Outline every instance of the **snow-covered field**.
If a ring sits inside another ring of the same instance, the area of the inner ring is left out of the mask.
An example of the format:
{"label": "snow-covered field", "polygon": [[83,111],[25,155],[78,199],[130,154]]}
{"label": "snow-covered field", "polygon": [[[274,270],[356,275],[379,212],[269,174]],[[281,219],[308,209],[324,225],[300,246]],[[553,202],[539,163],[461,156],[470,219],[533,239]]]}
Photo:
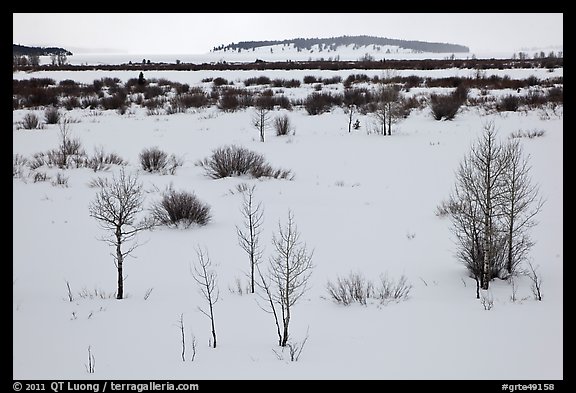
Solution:
{"label": "snow-covered field", "polygon": [[[116,270],[110,246],[99,240],[105,233],[87,211],[98,190],[87,185],[93,179],[118,174],[119,166],[103,173],[85,169],[43,169],[50,178],[60,173],[68,178],[67,187],[25,178],[13,178],[13,379],[460,379],[563,380],[563,117],[543,115],[541,110],[485,114],[475,108],[463,108],[453,121],[434,121],[428,108],[414,111],[395,127],[392,137],[368,134],[370,115],[357,115],[362,128],[348,133],[348,116],[340,109],[312,117],[302,108],[274,113],[288,115],[295,132],[288,136],[276,136],[270,129],[263,144],[252,124],[253,109],[225,113],[213,107],[180,114],[147,116],[145,109],[135,108],[125,116],[113,111],[71,110],[73,136],[79,138],[89,155],[99,145],[128,161],[127,170],[138,175],[145,188],[145,207],[160,199],[162,191],[171,184],[177,190],[192,191],[212,208],[213,220],[207,226],[182,229],[160,227],[140,234],[138,246],[124,265],[126,300],[87,295],[92,293],[113,294],[116,289]],[[451,193],[457,166],[488,121],[493,121],[501,139],[519,130],[545,130],[544,137],[520,140],[532,166],[532,176],[546,202],[531,233],[536,242],[529,257],[543,279],[543,301],[534,301],[528,277],[517,277],[517,301],[513,302],[511,284],[497,279],[491,283],[489,293],[495,303],[489,311],[475,297],[475,284],[457,258],[448,220],[435,215],[436,207]],[[271,237],[292,211],[303,241],[314,251],[311,288],[293,309],[290,334],[296,342],[309,336],[298,363],[279,359],[274,318],[262,310],[255,295],[235,293],[237,278],[245,284],[249,260],[238,244],[235,225],[242,225],[240,183],[255,185],[255,198],[264,204],[265,264],[273,250]],[[341,306],[332,302],[326,289],[327,282],[355,271],[375,281],[382,272],[396,279],[405,274],[412,286],[409,300],[397,303]],[[214,148],[229,144],[240,145],[263,154],[273,166],[289,169],[296,175],[293,180],[234,178],[211,180],[195,162],[208,156]],[[207,249],[216,269],[221,298],[214,308],[219,347],[209,348],[210,322],[197,308],[206,305],[190,272],[198,245]],[[13,111],[13,153],[28,157],[58,146],[59,127],[51,124],[40,130],[16,129],[28,110]],[[305,71],[277,72],[148,72],[146,78],[165,78],[194,86],[208,75],[243,80],[250,75],[301,79],[304,75],[333,76],[332,71]],[[149,174],[139,169],[139,154],[143,149],[155,146],[184,160],[174,175]],[[68,72],[14,73],[14,79],[41,77],[89,82],[104,77],[135,78],[133,72]],[[187,362],[182,362],[179,320],[182,314],[188,343]],[[546,70],[507,70],[515,77],[537,76]],[[197,339],[196,359],[190,362],[192,333]],[[94,373],[87,373],[89,347],[95,361]],[[75,300],[68,300],[67,281]],[[344,78],[355,70],[338,72]]]}

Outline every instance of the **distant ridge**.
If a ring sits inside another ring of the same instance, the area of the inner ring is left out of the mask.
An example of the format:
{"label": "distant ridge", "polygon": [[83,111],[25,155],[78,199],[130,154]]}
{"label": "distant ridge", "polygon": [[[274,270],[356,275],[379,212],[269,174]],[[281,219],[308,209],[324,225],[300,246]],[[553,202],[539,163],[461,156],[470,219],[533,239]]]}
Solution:
{"label": "distant ridge", "polygon": [[67,56],[73,55],[73,53],[65,49],[56,47],[38,47],[28,46],[13,44],[13,56],[29,56],[33,55],[42,56],[46,56],[63,54]]}
{"label": "distant ridge", "polygon": [[317,45],[320,50],[334,51],[340,46],[354,45],[356,47],[367,46],[371,45],[376,46],[392,46],[414,51],[419,52],[444,53],[466,53],[470,52],[469,47],[463,45],[448,43],[429,42],[410,40],[393,39],[366,35],[352,36],[344,36],[325,38],[299,38],[282,40],[262,41],[243,41],[236,43],[214,47],[212,51],[243,50],[249,50],[260,47],[276,45],[292,45],[298,50],[310,50],[313,46]]}

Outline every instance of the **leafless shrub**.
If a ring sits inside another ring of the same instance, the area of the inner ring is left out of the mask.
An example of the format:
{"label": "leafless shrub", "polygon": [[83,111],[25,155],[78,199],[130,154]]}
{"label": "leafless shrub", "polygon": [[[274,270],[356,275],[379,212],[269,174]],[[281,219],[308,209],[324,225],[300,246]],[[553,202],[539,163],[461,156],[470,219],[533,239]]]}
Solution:
{"label": "leafless shrub", "polygon": [[28,164],[28,159],[18,153],[17,153],[13,155],[13,178],[22,178],[24,174],[24,169]]}
{"label": "leafless shrub", "polygon": [[410,291],[412,288],[412,286],[407,279],[403,274],[397,282],[393,279],[389,278],[387,274],[381,274],[380,277],[380,283],[376,288],[376,292],[377,296],[381,303],[385,303],[393,300],[397,301],[408,300]]}
{"label": "leafless shrub", "polygon": [[59,122],[60,118],[60,113],[57,107],[52,106],[47,108],[46,108],[44,112],[44,119],[47,125],[48,124],[56,124]]}
{"label": "leafless shrub", "polygon": [[279,136],[289,135],[289,134],[291,130],[291,126],[290,121],[288,115],[284,115],[282,116],[276,117],[273,124],[276,132],[276,135]]}
{"label": "leafless shrub", "polygon": [[461,98],[453,94],[443,95],[435,94],[430,95],[430,103],[432,114],[435,120],[452,120],[456,115],[462,104]]}
{"label": "leafless shrub", "polygon": [[179,95],[179,105],[185,108],[191,108],[189,107],[198,108],[208,105],[209,100],[205,93],[201,92],[192,92]]}
{"label": "leafless shrub", "polygon": [[184,162],[184,159],[173,154],[172,153],[168,159],[168,162],[166,170],[166,173],[173,175],[175,174],[177,168],[182,166]]}
{"label": "leafless shrub", "polygon": [[533,139],[531,138],[541,137],[545,135],[545,130],[539,130],[535,129],[531,130],[521,130],[521,129],[511,133],[510,138],[526,138]]}
{"label": "leafless shrub", "polygon": [[195,163],[204,168],[207,176],[213,179],[247,175],[257,178],[264,177],[271,177],[291,180],[293,176],[290,170],[274,169],[267,163],[261,154],[251,151],[245,148],[234,145],[230,145],[215,149],[211,156]]}
{"label": "leafless shrub", "polygon": [[153,218],[162,225],[189,228],[193,223],[204,227],[211,219],[210,210],[210,206],[200,201],[195,194],[185,191],[175,191],[171,186],[163,193],[162,200],[152,205],[151,212]]}
{"label": "leafless shrub", "polygon": [[219,77],[217,77],[212,80],[213,85],[216,86],[228,85],[230,83],[225,78]]}
{"label": "leafless shrub", "polygon": [[93,156],[87,159],[86,166],[94,170],[94,172],[110,169],[111,165],[126,165],[126,163],[120,156],[115,153],[105,153],[104,148],[101,146],[96,148]]}
{"label": "leafless shrub", "polygon": [[234,286],[229,285],[228,290],[229,288],[230,293],[236,294],[241,296],[245,294],[251,293],[251,288],[249,283],[244,284],[240,278],[236,277],[234,281]]}
{"label": "leafless shrub", "polygon": [[486,310],[490,310],[492,309],[494,305],[494,301],[492,296],[491,293],[487,292],[487,294],[483,293],[482,292],[481,299],[481,303],[485,311]]}
{"label": "leafless shrub", "polygon": [[68,180],[69,178],[64,176],[62,173],[58,172],[56,176],[57,177],[52,180],[52,185],[55,186],[59,186],[68,187]]}
{"label": "leafless shrub", "polygon": [[152,292],[154,288],[152,287],[148,288],[145,292],[144,296],[144,300],[148,300],[148,299]]}
{"label": "leafless shrub", "polygon": [[497,104],[496,107],[498,111],[516,111],[519,109],[521,101],[519,96],[509,94],[509,95],[504,96],[499,99]]}
{"label": "leafless shrub", "polygon": [[557,104],[563,103],[563,87],[558,86],[554,86],[547,91],[547,100],[554,103],[559,103]]}
{"label": "leafless shrub", "polygon": [[167,153],[161,150],[157,147],[151,147],[142,151],[139,156],[140,162],[142,169],[148,172],[159,172],[165,169],[168,164],[168,157]]}
{"label": "leafless shrub", "polygon": [[33,113],[27,113],[24,117],[20,125],[21,128],[30,130],[33,129],[42,129],[43,125],[40,121],[37,115]]}
{"label": "leafless shrub", "polygon": [[78,297],[83,299],[87,299],[91,300],[96,299],[110,299],[115,297],[116,293],[114,292],[108,293],[102,290],[103,289],[94,288],[94,290],[89,290],[85,287],[80,291],[78,293]]}
{"label": "leafless shrub", "polygon": [[535,300],[542,301],[542,297],[541,290],[542,281],[541,277],[537,274],[536,269],[537,271],[537,266],[535,269],[534,266],[530,263],[529,262],[529,266],[528,277],[530,278],[531,282],[531,289],[534,296]]}
{"label": "leafless shrub", "polygon": [[340,106],[343,101],[343,94],[334,94],[327,92],[314,92],[304,99],[303,105],[309,115],[317,115],[321,114],[330,110],[333,105]]}
{"label": "leafless shrub", "polygon": [[36,153],[34,153],[32,159],[28,164],[31,170],[35,170],[43,166],[48,164],[47,160],[47,156],[46,153],[40,152]]}
{"label": "leafless shrub", "polygon": [[62,101],[62,106],[67,110],[72,110],[76,108],[81,108],[82,104],[79,98],[75,96],[71,96],[64,98]]}
{"label": "leafless shrub", "polygon": [[35,172],[33,178],[33,182],[35,183],[40,182],[47,181],[47,174],[44,172]]}
{"label": "leafless shrub", "polygon": [[88,185],[91,188],[103,188],[108,186],[109,184],[108,179],[106,178],[99,177],[91,179]]}
{"label": "leafless shrub", "polygon": [[362,274],[350,272],[348,277],[337,277],[336,285],[328,280],[327,286],[327,290],[334,301],[347,306],[355,302],[366,305],[368,299],[374,296],[374,288],[373,283],[365,278]]}
{"label": "leafless shrub", "polygon": [[281,351],[280,353],[274,349],[272,349],[276,356],[280,360],[284,360],[284,351],[287,347],[290,357],[290,361],[294,362],[298,361],[301,355],[305,345],[309,337],[308,329],[305,337],[302,342],[295,342],[291,341],[291,340],[287,342],[286,347],[282,347]]}

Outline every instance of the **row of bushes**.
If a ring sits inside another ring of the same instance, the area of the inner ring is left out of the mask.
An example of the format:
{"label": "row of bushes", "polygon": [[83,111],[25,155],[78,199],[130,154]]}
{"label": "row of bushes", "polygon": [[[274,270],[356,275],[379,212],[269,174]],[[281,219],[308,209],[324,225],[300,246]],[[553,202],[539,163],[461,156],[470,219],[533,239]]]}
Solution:
{"label": "row of bushes", "polygon": [[[127,162],[115,153],[105,153],[103,148],[97,148],[91,157],[85,151],[80,140],[71,136],[68,123],[61,123],[60,143],[58,147],[44,152],[35,153],[30,160],[18,154],[14,155],[13,166],[14,176],[22,174],[22,167],[27,167],[33,171],[44,166],[50,168],[56,167],[62,169],[87,167],[97,171],[108,170],[113,165],[127,165]],[[196,162],[195,165],[204,168],[206,176],[215,179],[239,176],[249,176],[255,178],[267,177],[271,178],[292,180],[294,176],[291,170],[273,168],[261,154],[236,145],[227,145],[213,150],[210,156]],[[140,169],[150,173],[169,174],[173,175],[178,167],[183,166],[183,159],[167,153],[157,147],[143,149],[139,155]]]}
{"label": "row of bushes", "polygon": [[[233,111],[251,107],[269,109],[280,108],[291,110],[293,106],[301,106],[311,115],[317,115],[329,111],[335,106],[349,107],[354,104],[362,114],[375,113],[381,100],[380,91],[364,87],[350,87],[341,92],[313,92],[304,99],[290,99],[282,93],[278,94],[269,88],[259,91],[226,85],[212,88],[211,92],[207,93],[200,87],[186,88],[179,92],[172,90],[172,96],[167,95],[171,81],[159,79],[156,85],[143,87],[145,93],[135,93],[128,95],[126,87],[118,86],[118,81],[110,78],[98,81],[109,91],[78,97],[74,96],[58,97],[54,88],[39,87],[51,82],[47,79],[31,81],[30,86],[42,93],[19,100],[15,98],[14,109],[25,107],[29,104],[46,103],[39,106],[48,106],[45,117],[47,124],[55,124],[58,120],[57,106],[62,106],[67,109],[81,108],[117,110],[123,115],[133,103],[146,108],[149,115],[181,113],[190,108],[197,108],[215,105],[223,111]],[[499,99],[495,106],[497,111],[514,111],[523,106],[534,109],[545,105],[549,102],[556,104],[563,104],[563,86],[556,86],[546,89],[532,89],[525,95],[516,95],[510,94]],[[453,93],[446,95],[431,94],[429,102],[436,120],[453,118],[459,107],[465,103],[470,89],[467,82],[462,79],[448,79],[451,84],[458,85]],[[406,99],[399,94],[399,100],[405,114],[409,114],[411,109],[425,105],[427,99],[423,97]],[[23,128],[40,128],[40,124],[25,120]],[[469,105],[486,104],[491,100],[468,100]],[[355,80],[363,80],[363,74],[354,74],[349,77]],[[401,84],[387,85],[399,92],[402,88]]]}
{"label": "row of bushes", "polygon": [[[111,165],[126,165],[125,161],[115,154],[106,154],[102,149],[98,149],[93,157],[88,157],[84,151],[79,140],[70,137],[65,128],[61,135],[61,142],[60,146],[45,153],[37,153],[33,155],[33,159],[29,160],[18,154],[14,155],[13,164],[13,177],[24,177],[24,167],[28,166],[33,172],[33,182],[46,181],[49,177],[44,173],[37,170],[43,166],[52,167],[56,166],[62,169],[73,167],[89,167],[96,171],[109,169]],[[294,176],[290,170],[274,169],[266,161],[262,155],[248,149],[234,145],[229,145],[214,150],[210,156],[196,163],[204,169],[207,176],[214,179],[236,176],[250,176],[256,178],[266,177],[292,180]],[[189,227],[191,224],[206,225],[211,219],[209,205],[202,202],[192,193],[184,191],[179,192],[169,187],[163,194],[162,200],[154,204],[151,210],[152,218],[157,224]],[[147,172],[166,173],[174,174],[175,167],[182,165],[182,161],[156,147],[143,150],[139,156],[141,168]],[[90,187],[104,187],[107,183],[106,178],[97,178],[90,183]],[[55,184],[65,184],[68,180],[59,173]]]}

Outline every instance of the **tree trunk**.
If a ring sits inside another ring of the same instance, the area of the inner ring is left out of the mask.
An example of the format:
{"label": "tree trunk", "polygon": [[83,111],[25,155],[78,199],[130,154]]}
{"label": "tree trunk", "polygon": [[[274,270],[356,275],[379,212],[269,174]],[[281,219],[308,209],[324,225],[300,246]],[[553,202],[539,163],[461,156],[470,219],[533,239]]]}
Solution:
{"label": "tree trunk", "polygon": [[475,278],[476,286],[476,298],[479,299],[480,299],[480,282],[477,275],[475,275],[474,278]]}
{"label": "tree trunk", "polygon": [[350,113],[349,111],[349,125],[348,123],[349,134],[351,131],[352,120],[353,112],[351,106],[349,109]]}
{"label": "tree trunk", "polygon": [[262,108],[260,115],[260,138],[261,142],[265,142],[265,137],[264,133],[265,129],[265,114],[263,109]]}
{"label": "tree trunk", "polygon": [[120,258],[117,263],[117,270],[118,274],[117,281],[117,299],[123,299],[123,266],[122,261]]}
{"label": "tree trunk", "polygon": [[512,245],[513,239],[513,229],[511,224],[509,231],[508,238],[508,247],[507,266],[507,270],[508,274],[512,275],[513,255],[513,243]]}
{"label": "tree trunk", "polygon": [[390,137],[391,133],[391,127],[392,117],[391,104],[387,104],[389,105],[388,110],[387,116],[388,120],[388,134]]}
{"label": "tree trunk", "polygon": [[210,303],[210,315],[212,332],[213,340],[213,348],[216,348],[217,344],[215,328],[213,313],[213,310],[212,303]]}
{"label": "tree trunk", "polygon": [[123,299],[123,258],[121,250],[122,239],[121,238],[120,228],[117,228],[116,233],[117,242],[116,243],[117,270],[118,271],[117,284],[117,299]]}
{"label": "tree trunk", "polygon": [[284,330],[282,339],[281,344],[282,347],[285,347],[287,345],[288,335],[288,328],[290,319],[289,310],[288,308],[287,313],[287,315],[284,321]]}
{"label": "tree trunk", "polygon": [[254,266],[255,264],[254,259],[254,255],[251,255],[251,293],[253,294],[255,291],[255,287],[254,270]]}
{"label": "tree trunk", "polygon": [[489,288],[490,274],[490,222],[489,224],[490,219],[489,214],[485,213],[484,230],[483,250],[484,254],[483,256],[482,277],[482,289],[486,290]]}

